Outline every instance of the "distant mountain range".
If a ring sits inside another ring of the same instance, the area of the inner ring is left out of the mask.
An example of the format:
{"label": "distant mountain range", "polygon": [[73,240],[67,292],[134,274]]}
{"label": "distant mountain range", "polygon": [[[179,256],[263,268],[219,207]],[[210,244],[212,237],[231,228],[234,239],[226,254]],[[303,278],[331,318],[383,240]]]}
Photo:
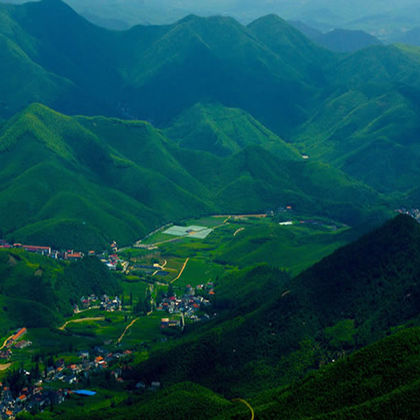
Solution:
{"label": "distant mountain range", "polygon": [[290,24],[298,29],[310,39],[316,43],[332,51],[346,53],[355,52],[361,49],[376,45],[381,45],[381,42],[375,37],[363,31],[357,30],[334,29],[334,30],[324,33],[308,26],[301,22],[290,22]]}
{"label": "distant mountain range", "polygon": [[[360,0],[355,0],[348,2],[341,0],[315,0],[307,1],[285,0],[261,0],[257,2],[253,0],[88,0],[66,0],[66,2],[80,14],[95,24],[112,29],[123,30],[139,24],[149,25],[170,24],[190,14],[196,14],[202,16],[222,15],[231,16],[246,24],[262,16],[273,13],[277,14],[288,20],[300,21],[324,33],[329,32],[336,28],[351,30],[364,31],[376,37],[385,42],[394,42],[401,38],[407,30],[411,30],[420,26],[419,11],[419,5],[413,0],[402,0],[397,3],[391,0],[382,1],[376,0],[367,2]],[[5,0],[17,4],[26,2],[29,0]]]}
{"label": "distant mountain range", "polygon": [[[276,15],[269,15],[244,26],[231,18],[190,16],[168,26],[139,26],[119,33],[94,26],[58,0],[45,0],[18,6],[0,6],[1,95],[0,158],[1,214],[5,214],[2,233],[11,237],[63,244],[80,248],[106,243],[110,238],[129,243],[161,223],[189,216],[220,211],[260,211],[290,202],[300,211],[326,215],[353,225],[371,219],[372,214],[384,215],[383,209],[399,206],[418,206],[419,115],[420,100],[419,68],[420,50],[414,47],[374,45],[351,54],[338,54],[317,45]],[[34,198],[31,207],[21,205],[25,193]],[[68,117],[62,115],[105,115],[99,118]],[[113,117],[150,122],[124,122]],[[64,203],[78,201],[77,209]],[[49,188],[35,182],[42,178]]]}

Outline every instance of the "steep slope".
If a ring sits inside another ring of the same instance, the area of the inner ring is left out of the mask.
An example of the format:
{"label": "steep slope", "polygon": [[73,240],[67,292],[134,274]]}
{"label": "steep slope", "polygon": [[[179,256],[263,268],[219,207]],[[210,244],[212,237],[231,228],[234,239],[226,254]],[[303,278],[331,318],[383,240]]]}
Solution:
{"label": "steep slope", "polygon": [[297,160],[301,157],[294,148],[286,143],[247,113],[239,109],[229,108],[216,104],[197,104],[180,115],[175,120],[164,132],[170,138],[177,142],[181,147],[196,150],[203,150],[221,156],[234,154],[251,145],[259,145],[284,160]]}
{"label": "steep slope", "polygon": [[276,129],[286,132],[292,123],[296,123],[304,117],[301,107],[312,88],[307,83],[300,67],[276,54],[253,36],[252,32],[231,18],[221,17],[200,18],[195,16],[189,16],[171,27],[166,34],[147,48],[139,59],[143,66],[136,65],[129,69],[129,77],[138,91],[125,90],[124,95],[126,102],[148,119],[161,124],[166,123],[178,113],[198,102],[212,100],[228,106],[236,106],[244,109]]}
{"label": "steep slope", "polygon": [[405,329],[358,352],[345,359],[329,365],[312,374],[303,380],[284,389],[270,390],[251,401],[260,419],[278,417],[291,419],[314,418],[330,419],[347,418],[413,418],[420,407],[417,396],[420,389],[418,363],[419,359],[420,333],[419,328]]}
{"label": "steep slope", "polygon": [[417,116],[420,103],[418,99],[419,83],[419,56],[418,51],[392,47],[373,47],[362,50],[343,59],[337,68],[332,69],[331,78],[335,87],[334,92],[299,130],[296,136],[299,148],[310,155],[331,163],[382,192],[410,191],[419,175],[417,162],[419,154],[417,143],[419,124]]}
{"label": "steep slope", "polygon": [[323,81],[321,74],[324,67],[328,64],[334,63],[336,59],[332,53],[316,45],[300,32],[291,25],[276,15],[267,15],[249,24],[248,27],[253,34],[261,41],[273,50],[277,54],[287,60],[287,62],[301,69],[301,73],[305,75],[305,77],[313,82],[319,83]]}
{"label": "steep slope", "polygon": [[[0,27],[0,33],[24,52],[31,61],[59,80],[58,88],[66,88],[61,79],[71,82],[69,98],[59,102],[58,110],[73,113],[115,115],[145,119],[163,126],[182,111],[198,102],[212,101],[245,109],[281,134],[288,134],[292,125],[304,121],[308,100],[321,89],[312,76],[319,73],[320,60],[308,67],[307,51],[316,48],[285,23],[283,29],[289,55],[276,51],[255,36],[253,31],[230,18],[222,17],[200,18],[192,15],[171,25],[159,27],[137,27],[121,32],[105,30],[88,22],[59,0],[43,0],[16,6],[4,5],[0,6],[0,14],[7,23]],[[39,99],[47,105],[55,105],[50,97],[43,93]],[[19,80],[23,86],[28,83],[23,73]],[[293,50],[304,50],[305,54],[293,54]],[[311,57],[317,57],[314,50]]]}
{"label": "steep slope", "polygon": [[[3,232],[23,240],[31,241],[36,240],[63,248],[76,246],[86,248],[102,247],[110,240],[118,238],[125,243],[133,241],[165,218],[164,213],[170,210],[170,217],[181,217],[196,211],[204,211],[208,207],[169,178],[185,178],[184,186],[193,189],[183,171],[176,177],[168,162],[162,161],[167,169],[167,177],[153,170],[154,162],[150,163],[149,168],[140,167],[117,152],[107,142],[86,129],[74,119],[69,118],[38,105],[33,105],[3,128],[0,144],[2,152],[0,158],[2,165],[1,177],[2,189],[1,209]],[[160,136],[146,124],[139,123],[136,141],[159,144]],[[155,148],[155,158],[160,158]]]}
{"label": "steep slope", "polygon": [[[221,157],[206,152],[181,148],[148,123],[139,121],[126,121],[101,117],[67,117],[41,105],[32,105],[0,127],[0,213],[2,220],[1,232],[11,239],[65,248],[72,247],[86,249],[102,248],[115,239],[127,245],[159,225],[169,221],[218,212],[238,212],[261,211],[290,203],[299,211],[312,214],[317,212],[354,224],[360,223],[376,211],[383,218],[386,202],[371,189],[353,180],[331,167],[319,163],[285,159],[296,158],[292,148],[258,124],[255,129],[263,133],[260,145],[245,146],[240,151],[229,156]],[[255,122],[247,116],[247,122]]]}
{"label": "steep slope", "polygon": [[[268,389],[247,400],[253,409],[256,418],[263,419],[281,418],[294,419],[395,418],[414,419],[420,407],[418,402],[420,333],[419,328],[408,328],[400,331],[341,360],[329,364],[310,374],[302,380],[281,388]],[[60,419],[136,419],[141,412],[142,418],[151,419],[163,416],[169,419],[187,418],[191,417],[201,419],[249,419],[250,411],[244,404],[237,400],[230,401],[204,387],[191,383],[181,383],[168,387],[158,393],[147,393],[137,398],[124,401],[112,408],[98,409],[92,407],[62,408]]]}

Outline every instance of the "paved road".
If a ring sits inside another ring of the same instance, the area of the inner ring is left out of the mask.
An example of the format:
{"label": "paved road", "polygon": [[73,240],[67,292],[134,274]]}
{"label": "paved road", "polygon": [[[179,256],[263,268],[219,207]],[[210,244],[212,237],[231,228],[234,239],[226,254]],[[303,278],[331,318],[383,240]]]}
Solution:
{"label": "paved road", "polygon": [[9,339],[10,341],[11,337],[12,339],[15,334],[12,334],[11,336],[6,339],[5,340],[3,344],[0,348],[1,351],[6,345]]}

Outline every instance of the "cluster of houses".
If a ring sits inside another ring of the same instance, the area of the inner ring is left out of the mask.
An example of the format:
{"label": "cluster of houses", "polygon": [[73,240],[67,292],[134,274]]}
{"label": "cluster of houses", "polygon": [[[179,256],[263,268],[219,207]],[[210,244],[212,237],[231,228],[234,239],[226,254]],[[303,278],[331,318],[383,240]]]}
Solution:
{"label": "cluster of houses", "polygon": [[[123,352],[108,352],[99,347],[95,347],[92,353],[88,351],[82,351],[78,354],[80,362],[66,365],[63,359],[56,361],[53,366],[50,366],[46,369],[44,381],[47,382],[62,381],[69,385],[77,384],[82,379],[87,379],[91,373],[95,373],[108,368],[110,363],[119,360],[133,353],[130,349]],[[110,374],[119,382],[123,381],[121,377],[123,371],[119,368],[115,368]]]}
{"label": "cluster of houses", "polygon": [[[202,309],[211,305],[210,300],[198,294],[204,292],[210,296],[214,295],[213,283],[210,282],[205,285],[201,284],[194,288],[190,285],[186,286],[185,292],[182,297],[170,296],[164,298],[156,309],[159,311],[164,311],[170,314],[182,313],[187,318],[189,318],[194,321],[198,321],[201,319],[196,315]],[[180,326],[179,321],[170,320],[167,318],[163,318],[161,324],[162,329],[163,328]]]}
{"label": "cluster of houses", "polygon": [[[122,310],[122,304],[121,300],[118,296],[110,297],[105,294],[101,296],[97,296],[92,294],[86,297],[82,296],[80,299],[80,307],[84,309],[99,309],[104,310],[109,312],[120,311]],[[77,313],[81,311],[78,305],[74,305],[74,312]]]}
{"label": "cluster of houses", "polygon": [[0,407],[0,418],[5,419],[14,419],[19,414],[24,411],[41,411],[53,405],[59,404],[63,402],[65,398],[72,391],[63,389],[53,390],[47,390],[40,386],[24,387],[16,398],[12,394],[10,388],[1,384]]}
{"label": "cluster of houses", "polygon": [[[42,385],[57,381],[61,381],[69,385],[77,385],[81,379],[87,379],[91,373],[98,372],[107,368],[111,362],[127,356],[131,354],[132,350],[126,350],[122,352],[110,353],[99,347],[95,347],[91,355],[88,350],[79,352],[79,362],[66,365],[65,361],[61,359],[55,362],[53,366],[47,367],[42,378],[33,385],[25,387],[20,391],[18,396],[14,397],[9,387],[0,384],[1,389],[0,404],[0,418],[9,419],[13,419],[23,411],[41,411],[51,406],[64,402],[65,398],[71,394],[88,395],[94,395],[94,392],[73,390],[69,389],[46,389]],[[122,375],[122,369],[116,368],[111,371],[111,375],[117,382],[123,382]],[[31,374],[24,370],[23,374]]]}
{"label": "cluster of houses", "polygon": [[[0,248],[9,248],[22,249],[28,252],[39,254],[45,256],[56,259],[74,261],[82,259],[85,254],[79,251],[69,250],[61,251],[55,250],[48,246],[26,245],[18,243],[10,244],[6,240],[0,239]],[[89,255],[95,255],[95,251],[89,251]]]}
{"label": "cluster of houses", "polygon": [[116,270],[119,264],[120,264],[123,262],[118,255],[119,254],[114,253],[105,258],[101,258],[101,262],[105,264],[109,270]]}
{"label": "cluster of houses", "polygon": [[[63,250],[61,251],[55,250],[48,246],[25,245],[19,243],[9,244],[5,239],[0,239],[0,248],[13,248],[24,249],[25,251],[34,253],[60,260],[77,261],[83,259],[85,256],[84,252],[72,250]],[[117,254],[118,249],[115,240],[110,246],[113,253],[107,257],[100,260],[111,270],[116,270],[119,264],[125,263]],[[87,256],[95,256],[97,255],[96,251],[92,250],[88,252]]]}
{"label": "cluster of houses", "polygon": [[22,339],[27,332],[27,328],[20,328],[11,336],[7,339],[0,353],[0,359],[10,359],[12,355],[12,348],[21,349],[25,348],[31,345],[32,343],[31,341]]}
{"label": "cluster of houses", "polygon": [[401,214],[405,214],[410,216],[412,217],[419,222],[420,222],[420,209],[415,208],[411,209],[401,208],[402,209],[397,209],[396,211]]}

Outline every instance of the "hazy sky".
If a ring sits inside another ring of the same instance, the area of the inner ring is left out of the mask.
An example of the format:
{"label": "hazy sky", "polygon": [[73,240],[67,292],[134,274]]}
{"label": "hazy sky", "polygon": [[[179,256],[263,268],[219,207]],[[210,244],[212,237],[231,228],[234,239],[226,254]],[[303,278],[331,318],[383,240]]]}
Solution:
{"label": "hazy sky", "polygon": [[[377,35],[395,32],[402,32],[420,25],[420,0],[414,0],[242,0],[64,0],[76,10],[97,23],[117,28],[122,28],[138,24],[156,24],[171,23],[191,13],[202,15],[219,14],[226,14],[235,17],[245,23],[268,13],[275,13],[286,19],[293,20],[299,20],[325,31],[337,27],[342,27],[356,29],[362,29]],[[25,0],[0,0],[1,1],[22,2]]]}

